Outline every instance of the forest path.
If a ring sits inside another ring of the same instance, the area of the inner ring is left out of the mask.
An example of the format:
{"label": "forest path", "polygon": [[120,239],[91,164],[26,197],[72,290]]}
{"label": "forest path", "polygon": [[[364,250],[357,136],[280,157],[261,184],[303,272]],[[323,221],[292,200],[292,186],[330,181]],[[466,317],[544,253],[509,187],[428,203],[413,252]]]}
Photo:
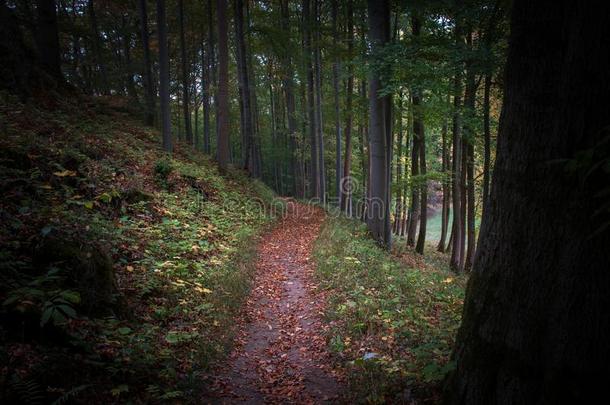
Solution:
{"label": "forest path", "polygon": [[263,237],[258,248],[255,280],[251,294],[245,305],[236,340],[236,346],[230,357],[227,367],[215,379],[215,403],[320,403],[333,402],[338,399],[342,386],[340,374],[331,367],[332,362],[323,335],[326,326],[321,319],[325,298],[322,293],[316,291],[313,279],[314,263],[311,252],[325,214],[320,208],[288,201],[285,214],[277,226]]}

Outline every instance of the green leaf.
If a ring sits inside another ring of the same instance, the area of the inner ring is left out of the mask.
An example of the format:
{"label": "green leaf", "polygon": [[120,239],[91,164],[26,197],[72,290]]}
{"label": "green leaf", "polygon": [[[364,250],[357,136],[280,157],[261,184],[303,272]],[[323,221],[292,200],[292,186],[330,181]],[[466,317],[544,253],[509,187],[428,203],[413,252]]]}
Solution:
{"label": "green leaf", "polygon": [[110,203],[112,200],[112,196],[108,193],[105,192],[98,196],[97,199],[105,203]]}
{"label": "green leaf", "polygon": [[116,396],[120,396],[123,393],[129,392],[129,386],[125,384],[122,384],[112,389],[111,390],[111,394],[116,397]]}
{"label": "green leaf", "polygon": [[52,307],[47,307],[43,312],[41,317],[40,326],[43,327],[47,324],[53,314],[54,310],[54,308]]}
{"label": "green leaf", "polygon": [[128,327],[122,327],[118,329],[117,328],[118,333],[122,335],[127,335],[131,333],[132,331],[132,329]]}
{"label": "green leaf", "polygon": [[78,304],[81,302],[81,298],[79,293],[78,292],[66,290],[67,291],[62,291],[60,295],[64,299],[68,302],[72,304]]}
{"label": "green leaf", "polygon": [[179,343],[180,339],[179,335],[175,332],[170,332],[166,335],[165,339],[168,343],[172,344],[176,344]]}

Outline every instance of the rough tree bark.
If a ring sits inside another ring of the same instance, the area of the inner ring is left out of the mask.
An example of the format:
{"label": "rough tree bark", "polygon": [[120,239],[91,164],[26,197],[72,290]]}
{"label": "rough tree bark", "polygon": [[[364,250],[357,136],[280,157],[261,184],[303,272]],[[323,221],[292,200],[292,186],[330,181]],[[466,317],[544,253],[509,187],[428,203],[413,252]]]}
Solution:
{"label": "rough tree bark", "polygon": [[610,155],[609,132],[610,88],[608,40],[610,36],[610,3],[535,1],[516,0],[513,6],[510,45],[506,70],[506,87],[498,139],[497,156],[488,204],[483,219],[474,267],[468,284],[463,317],[454,354],[457,367],[448,380],[447,404],[578,404],[597,403],[607,395],[607,377],[610,373],[610,293],[610,249],[609,214],[603,207],[608,201],[600,192],[608,189],[610,178],[602,168]]}

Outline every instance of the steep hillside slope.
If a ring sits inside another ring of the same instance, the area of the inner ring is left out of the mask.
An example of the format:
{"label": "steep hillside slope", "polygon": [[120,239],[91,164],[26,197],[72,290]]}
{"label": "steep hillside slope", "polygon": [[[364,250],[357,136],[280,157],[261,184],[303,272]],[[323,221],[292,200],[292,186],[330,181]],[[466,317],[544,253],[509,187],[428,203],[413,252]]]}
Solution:
{"label": "steep hillside slope", "polygon": [[273,216],[269,208],[273,198],[272,191],[235,171],[222,178],[210,158],[178,145],[172,159],[159,150],[159,133],[138,124],[120,99],[93,99],[75,96],[70,102],[51,100],[25,104],[5,94],[0,94],[0,187],[3,197],[0,203],[0,320],[0,400],[7,403],[64,401],[71,398],[77,402],[156,402],[177,398],[183,403],[201,384],[199,374],[224,352],[231,339],[231,318],[248,291],[256,237]]}

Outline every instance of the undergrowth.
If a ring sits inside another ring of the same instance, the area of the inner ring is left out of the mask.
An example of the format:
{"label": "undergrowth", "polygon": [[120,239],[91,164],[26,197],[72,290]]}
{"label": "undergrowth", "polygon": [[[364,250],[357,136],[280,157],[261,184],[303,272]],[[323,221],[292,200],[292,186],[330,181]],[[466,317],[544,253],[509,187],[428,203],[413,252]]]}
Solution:
{"label": "undergrowth", "polygon": [[[426,263],[421,259],[403,261],[405,255],[413,255],[401,247],[392,253],[384,251],[369,237],[365,225],[353,219],[329,217],[324,224],[314,250],[317,263],[317,277],[321,288],[331,291],[326,316],[333,326],[327,342],[348,371],[348,389],[350,402],[365,403],[437,403],[440,389],[440,382],[453,366],[449,359],[456,332],[459,325],[464,294],[465,279],[454,275],[441,265],[443,261],[436,252],[425,252],[431,259]],[[410,268],[408,263],[419,263],[418,268]]]}
{"label": "undergrowth", "polygon": [[13,403],[87,402],[106,403],[197,402],[196,395],[202,384],[201,374],[225,354],[231,341],[233,317],[249,290],[257,237],[273,218],[269,206],[274,196],[270,190],[235,170],[223,178],[210,158],[178,144],[172,158],[160,151],[159,132],[142,126],[131,116],[120,99],[96,100],[79,96],[73,101],[52,100],[45,105],[21,102],[2,93],[0,107],[0,187],[4,197],[0,204],[0,247],[1,269],[0,302],[0,402]]}

